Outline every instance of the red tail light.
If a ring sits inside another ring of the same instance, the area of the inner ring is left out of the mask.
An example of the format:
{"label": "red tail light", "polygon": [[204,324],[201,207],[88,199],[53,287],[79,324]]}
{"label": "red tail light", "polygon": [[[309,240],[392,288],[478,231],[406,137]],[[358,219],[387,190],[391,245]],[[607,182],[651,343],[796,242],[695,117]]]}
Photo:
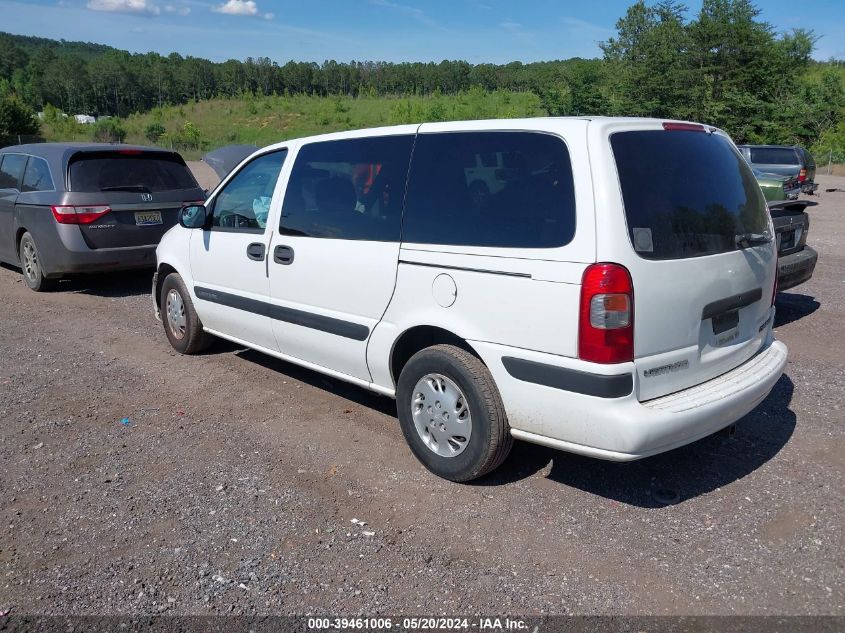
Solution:
{"label": "red tail light", "polygon": [[690,131],[707,132],[704,126],[700,124],[677,122],[664,122],[662,125],[663,129],[667,131]]}
{"label": "red tail light", "polygon": [[579,359],[606,364],[633,361],[634,309],[634,301],[632,281],[628,270],[619,264],[607,263],[600,263],[589,266],[584,273],[582,280],[580,303],[579,326]]}
{"label": "red tail light", "polygon": [[62,224],[90,224],[102,217],[111,211],[110,207],[106,205],[72,206],[65,205],[60,206],[52,206],[51,210],[56,221]]}
{"label": "red tail light", "polygon": [[798,181],[802,184],[805,180],[806,182],[807,174],[807,169],[803,168],[799,170]]}

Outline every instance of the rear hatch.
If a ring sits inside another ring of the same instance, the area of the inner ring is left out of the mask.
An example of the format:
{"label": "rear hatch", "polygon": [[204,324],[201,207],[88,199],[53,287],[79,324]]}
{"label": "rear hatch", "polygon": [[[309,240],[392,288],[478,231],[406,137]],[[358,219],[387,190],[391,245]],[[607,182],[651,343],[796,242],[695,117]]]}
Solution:
{"label": "rear hatch", "polygon": [[644,401],[694,386],[724,373],[746,361],[760,349],[769,331],[776,260],[773,232],[763,196],[751,169],[727,136],[704,126],[668,123],[658,128],[612,132],[610,141],[622,194],[627,241],[617,244],[624,264],[630,271],[634,288],[634,357],[639,378],[638,397]]}
{"label": "rear hatch", "polygon": [[157,244],[165,232],[177,223],[178,212],[184,203],[204,200],[204,194],[180,155],[172,152],[134,149],[116,149],[79,152],[70,158],[68,169],[68,204],[89,209],[88,222],[78,222],[85,241],[91,249],[144,246]]}

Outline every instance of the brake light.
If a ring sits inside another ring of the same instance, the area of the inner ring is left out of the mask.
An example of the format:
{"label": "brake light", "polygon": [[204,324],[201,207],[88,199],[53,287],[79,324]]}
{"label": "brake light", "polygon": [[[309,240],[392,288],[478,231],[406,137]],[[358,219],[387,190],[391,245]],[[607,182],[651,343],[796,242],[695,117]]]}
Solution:
{"label": "brake light", "polygon": [[798,181],[802,183],[806,181],[807,175],[807,169],[803,168],[799,170]]}
{"label": "brake light", "polygon": [[139,155],[143,153],[143,151],[142,150],[134,149],[121,149],[116,151],[118,154],[127,155]]}
{"label": "brake light", "polygon": [[106,205],[72,206],[69,205],[51,206],[52,214],[58,223],[65,224],[90,224],[102,217],[111,211],[110,207]]}
{"label": "brake light", "polygon": [[707,132],[704,126],[700,124],[677,122],[664,122],[662,125],[663,129],[667,131],[690,131]]}
{"label": "brake light", "polygon": [[588,361],[607,364],[633,361],[634,307],[633,287],[629,271],[619,264],[607,263],[600,263],[589,266],[583,274],[580,300],[578,345],[580,359]]}

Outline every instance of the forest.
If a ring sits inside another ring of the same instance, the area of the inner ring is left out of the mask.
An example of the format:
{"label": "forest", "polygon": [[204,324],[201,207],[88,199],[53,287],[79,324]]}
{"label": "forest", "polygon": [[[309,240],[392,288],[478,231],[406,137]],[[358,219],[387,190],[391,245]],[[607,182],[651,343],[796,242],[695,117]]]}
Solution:
{"label": "forest", "polygon": [[[737,142],[799,143],[837,162],[845,162],[845,60],[813,61],[816,35],[804,30],[777,32],[750,0],[706,0],[694,15],[675,0],[654,3],[637,2],[616,22],[616,35],[601,44],[600,59],[571,59],[529,63],[473,64],[459,60],[406,63],[368,61],[282,62],[263,57],[216,62],[180,54],[132,53],[98,44],[62,41],[0,33],[0,143],[11,143],[16,135],[41,134],[51,140],[83,133],[60,120],[61,113],[116,117],[88,133],[95,138],[124,138],[133,121],[142,116],[148,141],[166,140],[206,145],[226,141],[203,129],[203,118],[190,119],[191,108],[206,101],[212,105],[198,109],[207,113],[215,103],[230,110],[265,108],[301,106],[298,118],[316,116],[304,129],[334,129],[357,125],[466,117],[468,109],[458,103],[490,99],[495,106],[476,105],[469,108],[469,116],[579,115],[650,116],[701,121],[726,129]],[[291,117],[277,116],[270,124],[276,141],[292,135]],[[43,123],[34,118],[34,112],[47,112]],[[361,117],[334,116],[351,110]],[[184,113],[177,122],[173,111]]]}

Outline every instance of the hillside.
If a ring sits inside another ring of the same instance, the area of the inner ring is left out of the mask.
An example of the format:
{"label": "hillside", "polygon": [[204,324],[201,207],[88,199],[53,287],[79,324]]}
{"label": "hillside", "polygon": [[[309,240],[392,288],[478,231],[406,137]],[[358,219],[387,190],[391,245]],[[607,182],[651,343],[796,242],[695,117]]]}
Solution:
{"label": "hillside", "polygon": [[[134,114],[116,123],[126,131],[125,141],[130,143],[153,144],[179,149],[186,157],[195,158],[206,150],[229,144],[252,144],[263,146],[290,138],[350,129],[426,121],[535,116],[545,114],[535,94],[504,91],[485,92],[479,88],[452,95],[435,95],[427,97],[322,97],[302,95],[231,98],[221,98],[165,107],[141,114]],[[46,140],[90,140],[92,127],[80,125],[71,119],[45,123],[42,130]]]}
{"label": "hillside", "polygon": [[60,40],[31,36],[19,35],[0,32],[0,51],[9,49],[14,46],[21,49],[29,55],[36,53],[39,49],[48,49],[65,54],[74,55],[87,59],[92,59],[114,49],[110,46],[88,42]]}

